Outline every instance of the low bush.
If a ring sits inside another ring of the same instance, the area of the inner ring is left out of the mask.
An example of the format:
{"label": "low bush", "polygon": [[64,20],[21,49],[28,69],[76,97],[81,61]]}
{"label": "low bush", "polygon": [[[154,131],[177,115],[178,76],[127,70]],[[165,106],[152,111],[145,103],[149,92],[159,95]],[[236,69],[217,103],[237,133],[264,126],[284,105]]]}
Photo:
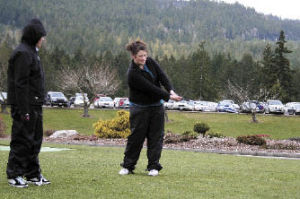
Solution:
{"label": "low bush", "polygon": [[249,135],[245,136],[238,136],[236,139],[238,143],[242,143],[250,145],[260,145],[258,146],[266,145],[266,141],[261,137],[256,135]]}
{"label": "low bush", "polygon": [[5,123],[4,123],[2,118],[0,116],[0,137],[5,137],[5,134],[4,133],[6,129]]}
{"label": "low bush", "polygon": [[177,143],[191,141],[189,140],[196,139],[198,135],[198,134],[194,132],[190,131],[185,131],[182,135],[176,134],[173,133],[169,131],[169,132],[165,134],[164,141],[164,143]]}
{"label": "low bush", "polygon": [[283,150],[296,150],[300,148],[296,145],[292,143],[275,143],[273,144],[269,144],[265,146],[266,149],[270,149]]}
{"label": "low bush", "polygon": [[194,124],[194,131],[198,133],[198,134],[202,134],[204,138],[206,132],[211,128],[205,123],[201,122],[198,122]]}
{"label": "low bush", "polygon": [[300,142],[300,137],[294,137],[292,138],[287,139],[289,140],[299,142]]}
{"label": "low bush", "polygon": [[210,138],[214,138],[215,137],[220,138],[224,138],[225,136],[223,134],[219,133],[210,132],[206,135]]}
{"label": "low bush", "polygon": [[117,112],[117,117],[113,119],[109,120],[104,120],[106,121],[100,120],[93,124],[94,129],[94,133],[97,137],[102,138],[127,138],[130,134],[129,116],[129,112],[127,111],[122,110]]}
{"label": "low bush", "polygon": [[52,135],[56,130],[50,129],[48,129],[44,131],[44,136],[48,137]]}

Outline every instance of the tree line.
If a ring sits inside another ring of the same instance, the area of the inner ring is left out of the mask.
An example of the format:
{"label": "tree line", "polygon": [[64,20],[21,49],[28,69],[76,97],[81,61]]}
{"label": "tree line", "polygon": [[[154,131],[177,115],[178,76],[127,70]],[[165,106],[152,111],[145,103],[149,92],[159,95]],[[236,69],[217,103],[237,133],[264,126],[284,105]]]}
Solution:
{"label": "tree line", "polygon": [[284,30],[294,52],[290,57],[292,67],[300,67],[300,21],[294,20],[283,20],[274,16],[259,14],[253,9],[245,7],[239,4],[226,4],[220,1],[200,0],[187,1],[169,0],[74,0],[67,1],[57,0],[46,1],[34,0],[22,1],[18,0],[0,0],[0,43],[7,41],[11,47],[16,45],[22,28],[31,18],[37,16],[43,21],[48,33],[47,37],[48,41],[47,48],[53,52],[56,47],[73,56],[79,47],[84,55],[92,53],[99,56],[109,49],[115,55],[121,50],[119,46],[123,46],[134,38],[141,38],[149,44],[149,48],[154,56],[171,55],[178,57],[182,55],[187,56],[197,50],[199,42],[206,41],[205,49],[211,54],[216,51],[225,53],[230,52],[233,57],[241,60],[244,52],[249,52],[256,60],[261,54],[265,44],[261,41],[275,41],[280,30]]}
{"label": "tree line", "polygon": [[[284,102],[293,101],[300,101],[300,84],[297,79],[300,79],[300,70],[291,68],[288,55],[293,53],[287,46],[287,42],[285,38],[285,34],[282,30],[276,42],[267,44],[262,51],[262,59],[256,60],[250,53],[245,53],[240,60],[233,57],[230,53],[216,52],[211,55],[206,49],[206,42],[199,43],[198,48],[187,56],[183,55],[179,57],[163,55],[154,57],[165,71],[171,80],[177,93],[181,95],[186,99],[196,99],[216,101],[227,98],[233,99],[237,102],[241,101],[232,91],[233,88],[239,89],[243,91],[243,95],[249,99],[265,100],[270,99],[279,99]],[[91,54],[85,55],[80,48],[72,56],[62,49],[57,47],[52,51],[45,49],[40,50],[40,56],[45,70],[46,86],[46,91],[59,91],[64,87],[67,81],[62,80],[73,73],[66,72],[66,68],[70,71],[86,71],[90,68],[105,71],[105,75],[93,75],[93,80],[98,78],[97,83],[90,83],[86,85],[102,85],[100,90],[95,91],[112,96],[127,96],[128,92],[126,74],[130,61],[130,57],[123,47],[116,55],[108,50],[100,55],[89,53]],[[6,75],[7,61],[12,49],[5,41],[0,47],[0,69],[1,75],[0,86],[0,90],[6,91]],[[72,96],[75,92],[88,90],[87,87],[78,89],[70,88],[64,93],[68,96]],[[111,90],[105,88],[105,84],[108,88],[113,80],[108,81],[109,74],[116,82]],[[85,82],[90,81],[88,75]],[[78,79],[84,76],[79,74]],[[107,78],[103,84],[103,78]],[[149,53],[151,57],[151,50]],[[68,78],[71,80],[75,78]]]}

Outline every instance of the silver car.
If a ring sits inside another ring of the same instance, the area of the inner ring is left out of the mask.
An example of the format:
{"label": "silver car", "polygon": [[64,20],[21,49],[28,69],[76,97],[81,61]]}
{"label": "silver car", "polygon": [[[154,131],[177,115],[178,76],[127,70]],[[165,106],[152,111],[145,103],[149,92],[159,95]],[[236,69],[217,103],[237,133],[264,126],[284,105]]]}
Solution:
{"label": "silver car", "polygon": [[284,107],[284,114],[287,115],[296,115],[300,114],[300,102],[291,102],[287,103]]}
{"label": "silver car", "polygon": [[280,100],[267,100],[266,106],[265,108],[265,112],[266,114],[273,113],[278,113],[283,114],[284,112],[284,106]]}

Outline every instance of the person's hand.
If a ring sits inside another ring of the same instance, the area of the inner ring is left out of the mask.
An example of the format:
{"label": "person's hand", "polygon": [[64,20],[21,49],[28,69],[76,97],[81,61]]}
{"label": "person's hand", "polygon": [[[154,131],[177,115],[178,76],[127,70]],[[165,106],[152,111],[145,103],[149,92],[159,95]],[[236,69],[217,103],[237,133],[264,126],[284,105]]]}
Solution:
{"label": "person's hand", "polygon": [[182,97],[178,95],[172,90],[170,90],[170,99],[175,100],[173,101],[178,101],[182,100]]}
{"label": "person's hand", "polygon": [[182,97],[177,95],[175,92],[174,94],[172,94],[170,95],[170,99],[175,100],[173,101],[178,101],[182,100]]}

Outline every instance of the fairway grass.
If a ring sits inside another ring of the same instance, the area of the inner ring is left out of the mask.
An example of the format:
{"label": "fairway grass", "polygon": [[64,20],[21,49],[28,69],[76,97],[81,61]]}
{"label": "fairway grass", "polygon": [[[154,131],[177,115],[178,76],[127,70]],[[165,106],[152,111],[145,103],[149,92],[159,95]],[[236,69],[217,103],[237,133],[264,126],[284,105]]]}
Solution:
{"label": "fairway grass", "polygon": [[[145,148],[143,150],[134,175],[122,176],[118,175],[119,165],[123,158],[124,148],[114,147],[100,147],[48,144],[43,144],[46,146],[67,148],[71,148],[75,150],[56,152],[44,152],[40,153],[40,162],[42,166],[44,176],[53,182],[53,184],[41,187],[31,186],[26,189],[21,189],[10,187],[7,183],[5,173],[8,152],[0,151],[1,166],[0,183],[0,191],[1,199],[28,198],[32,199],[63,198],[74,198],[78,199],[82,198],[133,199],[137,198],[142,199],[155,198],[153,199],[168,198],[176,199],[221,198],[247,198],[251,199],[260,198],[268,199],[279,198],[300,198],[300,160],[272,159],[267,159],[203,153],[181,151],[163,150],[161,161],[164,168],[157,177],[150,177],[145,170],[147,163]],[[8,141],[0,141],[0,144],[8,144]]]}
{"label": "fairway grass", "polygon": [[[220,133],[226,136],[235,137],[242,135],[267,134],[273,139],[286,139],[294,137],[300,137],[300,116],[267,115],[261,114],[257,114],[258,123],[251,123],[251,115],[245,114],[213,113],[191,112],[167,111],[170,122],[167,122],[165,126],[165,131],[171,131],[178,134],[182,134],[186,131],[193,131],[193,127],[196,122],[206,122],[210,127],[210,132]],[[115,118],[117,110],[101,109],[97,109],[89,110],[90,118],[82,118],[83,109],[44,108],[44,130],[77,130],[80,134],[87,135],[91,135],[94,133],[93,124],[100,119],[104,120]],[[1,114],[5,123],[8,128],[6,130],[6,134],[10,134],[11,124],[11,119],[9,115]]]}

